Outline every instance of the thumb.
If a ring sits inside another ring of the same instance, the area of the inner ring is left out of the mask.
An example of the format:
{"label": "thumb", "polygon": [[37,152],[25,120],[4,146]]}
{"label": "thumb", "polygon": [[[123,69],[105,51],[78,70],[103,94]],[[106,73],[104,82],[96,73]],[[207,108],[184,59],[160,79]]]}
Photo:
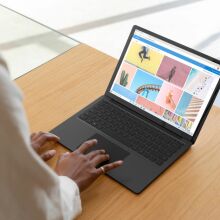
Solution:
{"label": "thumb", "polygon": [[45,153],[41,154],[41,158],[45,161],[47,161],[55,156],[56,152],[56,150],[51,150],[47,151]]}

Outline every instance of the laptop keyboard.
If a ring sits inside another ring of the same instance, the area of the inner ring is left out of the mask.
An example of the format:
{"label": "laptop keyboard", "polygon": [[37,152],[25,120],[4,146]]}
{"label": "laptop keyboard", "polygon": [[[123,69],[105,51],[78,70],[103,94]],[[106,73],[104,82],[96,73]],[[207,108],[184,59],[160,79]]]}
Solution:
{"label": "laptop keyboard", "polygon": [[79,116],[80,119],[86,122],[101,131],[112,137],[143,156],[153,162],[160,166],[172,156],[176,152],[183,146],[183,143],[160,131],[156,128],[150,125],[148,125],[134,116],[123,110],[105,101],[101,101],[89,109]]}

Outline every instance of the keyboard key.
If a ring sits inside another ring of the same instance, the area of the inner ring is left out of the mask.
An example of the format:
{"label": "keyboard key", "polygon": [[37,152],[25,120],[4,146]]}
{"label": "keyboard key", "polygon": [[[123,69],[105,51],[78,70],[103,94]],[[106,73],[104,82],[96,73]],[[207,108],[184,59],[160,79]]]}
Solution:
{"label": "keyboard key", "polygon": [[101,101],[93,107],[85,112],[78,117],[85,122],[98,129],[117,140],[146,158],[160,166],[166,161],[175,153],[180,149],[183,143],[164,133],[152,126],[147,124],[133,116],[127,112],[114,105],[110,103],[105,101]]}

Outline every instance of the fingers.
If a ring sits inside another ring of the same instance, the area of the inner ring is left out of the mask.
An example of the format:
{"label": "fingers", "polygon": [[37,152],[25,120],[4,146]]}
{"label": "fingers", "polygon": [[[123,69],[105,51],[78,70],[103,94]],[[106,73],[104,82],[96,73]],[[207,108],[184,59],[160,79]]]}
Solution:
{"label": "fingers", "polygon": [[95,167],[99,164],[105,161],[109,160],[109,155],[107,154],[100,154],[98,155],[92,159],[91,163],[92,161],[92,163]]}
{"label": "fingers", "polygon": [[107,172],[120,166],[124,163],[122,162],[124,161],[120,160],[109,164],[107,164],[103,166],[101,167],[103,168],[99,168],[97,169],[97,173],[98,175],[102,175],[102,174]]}
{"label": "fingers", "polygon": [[93,151],[87,154],[88,159],[91,160],[98,155],[103,154],[105,154],[105,150],[96,150],[94,151]]}
{"label": "fingers", "polygon": [[49,132],[45,132],[39,131],[41,132],[35,132],[31,134],[31,139],[34,140],[35,140],[42,136],[51,136],[56,137],[57,140],[60,140],[60,138],[54,134],[53,134]]}
{"label": "fingers", "polygon": [[53,157],[55,156],[56,152],[56,150],[50,150],[46,152],[42,154],[41,153],[41,158],[45,161],[47,161]]}
{"label": "fingers", "polygon": [[34,132],[35,133],[32,133],[30,137],[33,142],[38,136],[38,134]]}
{"label": "fingers", "polygon": [[33,135],[33,137],[34,139],[32,144],[34,148],[35,149],[37,150],[42,146],[48,141],[52,141],[56,142],[60,140],[61,139],[57,136],[53,134],[49,133],[38,132],[40,133]]}
{"label": "fingers", "polygon": [[76,151],[80,152],[78,153],[83,153],[83,154],[87,152],[85,151],[87,151],[92,147],[97,144],[97,140],[95,139],[91,140],[89,140],[83,143]]}
{"label": "fingers", "polygon": [[31,134],[31,140],[34,141],[39,137],[44,134],[46,134],[46,132],[45,132],[39,131],[41,132],[35,132]]}

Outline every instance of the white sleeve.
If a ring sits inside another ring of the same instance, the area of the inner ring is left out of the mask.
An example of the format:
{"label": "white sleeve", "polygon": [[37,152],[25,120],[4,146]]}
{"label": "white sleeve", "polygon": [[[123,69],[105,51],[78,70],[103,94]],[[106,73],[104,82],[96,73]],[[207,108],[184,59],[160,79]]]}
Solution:
{"label": "white sleeve", "polygon": [[22,97],[21,93],[15,84],[10,81],[7,71],[4,67],[0,65],[0,174],[1,178],[0,183],[0,193],[1,197],[0,202],[0,219],[17,220],[17,219],[28,220],[71,220],[77,216],[81,210],[81,201],[78,187],[74,182],[66,177],[58,177],[54,171],[47,166],[35,152],[31,146],[29,133],[29,129],[22,103]]}
{"label": "white sleeve", "polygon": [[4,59],[2,57],[0,53],[0,67],[6,69],[8,69],[7,65]]}
{"label": "white sleeve", "polygon": [[[81,205],[81,201],[80,196],[79,189],[76,183],[69,178],[65,176],[61,176],[59,177],[60,181],[61,195],[62,200],[63,212],[65,215],[65,219],[71,219],[72,216],[76,216],[81,213],[82,210]],[[72,204],[71,206],[69,205]]]}

